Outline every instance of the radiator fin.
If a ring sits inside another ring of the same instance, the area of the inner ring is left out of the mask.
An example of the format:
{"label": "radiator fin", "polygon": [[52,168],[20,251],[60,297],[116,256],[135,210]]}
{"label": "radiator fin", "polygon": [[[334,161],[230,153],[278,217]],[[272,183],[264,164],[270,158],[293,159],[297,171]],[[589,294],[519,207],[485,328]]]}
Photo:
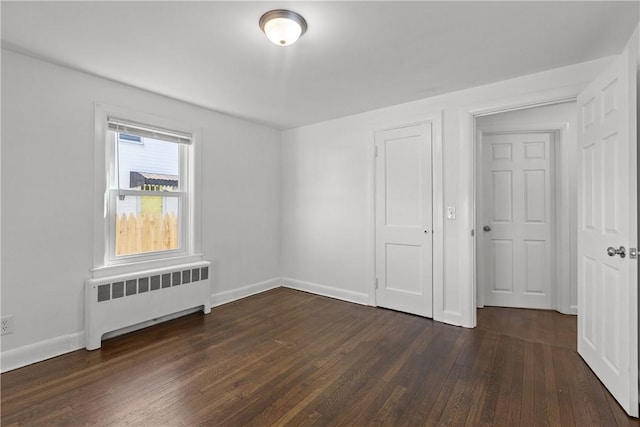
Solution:
{"label": "radiator fin", "polygon": [[111,296],[111,284],[105,284],[103,285],[99,285],[98,288],[98,302],[110,300]]}
{"label": "radiator fin", "polygon": [[172,285],[175,286],[180,285],[181,283],[181,272],[179,271],[172,273]]}
{"label": "radiator fin", "polygon": [[143,277],[138,279],[138,292],[140,293],[144,293],[149,291],[149,277]]}
{"label": "radiator fin", "polygon": [[149,291],[149,283],[151,284],[150,288],[152,291],[160,289],[160,283],[162,283],[162,288],[168,288],[179,285],[192,283],[208,279],[208,266],[191,270],[180,270],[160,275],[140,277],[116,282],[98,285],[97,302],[104,302],[112,299],[135,295],[139,293],[144,293]]}
{"label": "radiator fin", "polygon": [[162,288],[167,288],[171,287],[171,273],[164,273],[166,274],[162,274]]}
{"label": "radiator fin", "polygon": [[137,293],[137,281],[136,279],[126,280],[126,296],[128,296],[133,295]]}
{"label": "radiator fin", "polygon": [[120,281],[112,284],[112,296],[115,300],[115,298],[120,298],[124,296],[124,282]]}

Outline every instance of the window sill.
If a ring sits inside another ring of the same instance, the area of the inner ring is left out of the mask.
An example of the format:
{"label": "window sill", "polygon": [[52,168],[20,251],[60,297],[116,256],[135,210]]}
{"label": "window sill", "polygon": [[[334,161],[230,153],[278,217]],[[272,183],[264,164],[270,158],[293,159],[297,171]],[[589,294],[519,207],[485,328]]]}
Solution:
{"label": "window sill", "polygon": [[104,266],[98,267],[91,270],[91,278],[100,278],[132,273],[140,271],[157,269],[196,262],[202,261],[203,254],[193,254],[168,258],[133,262],[124,264]]}

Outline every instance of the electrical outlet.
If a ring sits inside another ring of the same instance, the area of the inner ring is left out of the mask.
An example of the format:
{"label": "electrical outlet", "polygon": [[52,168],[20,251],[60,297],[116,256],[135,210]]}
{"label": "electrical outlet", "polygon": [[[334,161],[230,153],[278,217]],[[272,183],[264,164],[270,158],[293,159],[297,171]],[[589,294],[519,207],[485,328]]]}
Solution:
{"label": "electrical outlet", "polygon": [[1,318],[0,323],[0,335],[4,335],[13,333],[13,315],[9,315],[11,316],[6,316]]}

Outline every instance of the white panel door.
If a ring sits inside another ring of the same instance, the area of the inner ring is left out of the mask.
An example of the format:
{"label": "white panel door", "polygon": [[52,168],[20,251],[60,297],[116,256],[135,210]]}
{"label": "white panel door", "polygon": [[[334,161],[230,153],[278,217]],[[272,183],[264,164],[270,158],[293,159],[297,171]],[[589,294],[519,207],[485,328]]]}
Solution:
{"label": "white panel door", "polygon": [[[635,93],[635,64],[630,64],[623,54],[612,66],[581,93],[578,99],[578,148],[578,352],[627,412],[633,416],[638,416],[638,375],[637,260],[629,258],[629,247],[637,246],[637,172],[636,141],[633,136],[636,123],[636,108],[632,92]],[[626,250],[624,257],[614,251],[622,247]]]}
{"label": "white panel door", "polygon": [[376,302],[379,306],[428,317],[432,317],[432,128],[429,123],[379,132],[375,134],[376,154],[376,275],[377,281]]}
{"label": "white panel door", "polygon": [[482,220],[483,229],[478,231],[480,235],[479,268],[480,287],[484,292],[484,305],[547,309],[552,308],[553,238],[554,214],[553,134],[540,132],[523,132],[482,135],[482,185],[480,197],[482,208]]}

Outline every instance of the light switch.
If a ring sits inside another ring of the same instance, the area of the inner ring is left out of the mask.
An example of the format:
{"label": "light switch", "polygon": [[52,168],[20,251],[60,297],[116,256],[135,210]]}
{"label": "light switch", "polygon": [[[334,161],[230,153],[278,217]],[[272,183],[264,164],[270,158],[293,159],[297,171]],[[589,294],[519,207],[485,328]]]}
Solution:
{"label": "light switch", "polygon": [[447,207],[447,219],[450,220],[455,220],[456,218],[456,208],[454,207]]}

